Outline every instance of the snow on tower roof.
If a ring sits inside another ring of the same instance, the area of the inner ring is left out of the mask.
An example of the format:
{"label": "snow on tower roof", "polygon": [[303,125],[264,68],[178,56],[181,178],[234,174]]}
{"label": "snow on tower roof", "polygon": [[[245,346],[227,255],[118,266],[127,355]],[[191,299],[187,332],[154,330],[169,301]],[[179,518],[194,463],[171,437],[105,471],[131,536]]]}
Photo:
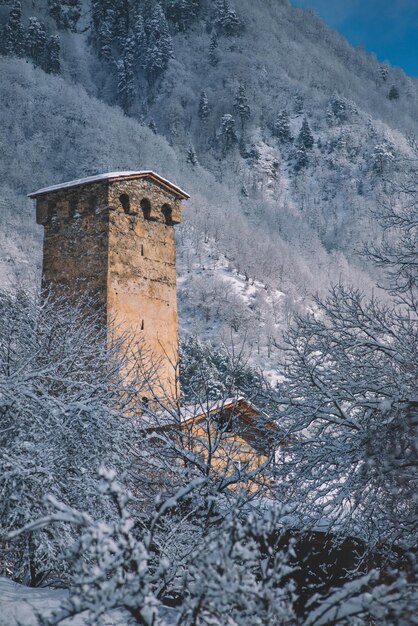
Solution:
{"label": "snow on tower roof", "polygon": [[60,190],[71,188],[94,183],[104,181],[112,182],[118,180],[124,180],[146,178],[152,179],[182,199],[188,199],[190,196],[180,188],[151,170],[143,171],[128,171],[110,172],[71,181],[43,188],[29,194],[28,197],[33,198]]}

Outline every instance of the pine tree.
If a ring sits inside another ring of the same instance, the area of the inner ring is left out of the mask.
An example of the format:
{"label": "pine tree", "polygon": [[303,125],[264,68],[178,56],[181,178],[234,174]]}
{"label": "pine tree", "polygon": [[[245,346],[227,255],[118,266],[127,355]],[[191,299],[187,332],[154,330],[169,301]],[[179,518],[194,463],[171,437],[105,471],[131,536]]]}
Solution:
{"label": "pine tree", "polygon": [[48,11],[50,16],[54,19],[56,24],[59,29],[64,28],[64,22],[65,22],[63,13],[62,4],[61,0],[48,0]]}
{"label": "pine tree", "polygon": [[26,51],[28,55],[33,61],[37,65],[45,69],[47,62],[46,52],[47,42],[47,37],[45,28],[36,17],[29,18],[29,22],[26,39]]}
{"label": "pine tree", "polygon": [[228,0],[217,0],[215,7],[215,25],[219,32],[220,32],[227,36],[236,36],[241,32],[242,28],[241,22],[235,10],[230,7]]}
{"label": "pine tree", "polygon": [[105,20],[99,29],[96,40],[97,44],[99,58],[103,60],[110,61],[113,59],[112,46],[113,38],[112,33],[112,29],[110,20]]}
{"label": "pine tree", "polygon": [[379,74],[382,81],[385,82],[387,81],[389,70],[387,63],[383,63],[379,68]]}
{"label": "pine tree", "polygon": [[200,6],[199,0],[169,0],[167,7],[167,18],[174,22],[179,30],[184,32],[197,16]]}
{"label": "pine tree", "polygon": [[113,4],[112,0],[91,0],[91,13],[93,40],[100,59],[110,60],[112,56],[114,17]]}
{"label": "pine tree", "polygon": [[243,134],[244,130],[245,123],[250,117],[251,113],[244,85],[241,83],[239,86],[235,96],[234,105],[234,110],[239,117],[241,122],[241,129]]}
{"label": "pine tree", "polygon": [[290,142],[292,139],[289,116],[286,110],[283,110],[278,116],[274,124],[274,135],[278,138],[280,142],[285,143]]}
{"label": "pine tree", "polygon": [[78,20],[81,18],[81,0],[69,0],[65,1],[59,0],[48,0],[48,9],[50,16],[54,19],[56,24],[59,29],[70,30],[76,32]]}
{"label": "pine tree", "polygon": [[118,73],[118,97],[121,105],[125,112],[128,111],[134,100],[135,96],[134,62],[135,56],[135,44],[133,38],[128,38],[126,41],[123,53],[123,58],[117,63]]}
{"label": "pine tree", "polygon": [[394,85],[392,85],[389,92],[388,97],[391,100],[395,100],[399,99],[399,92],[398,88]]}
{"label": "pine tree", "polygon": [[233,116],[229,114],[222,115],[221,122],[220,134],[221,136],[222,148],[224,155],[230,150],[237,141],[237,138],[235,130],[235,120]]}
{"label": "pine tree", "polygon": [[60,40],[57,35],[53,35],[48,38],[46,51],[47,63],[45,69],[48,73],[59,74],[61,69],[60,58]]}
{"label": "pine tree", "polygon": [[299,171],[308,165],[309,161],[306,147],[302,144],[297,148],[295,156],[295,171]]}
{"label": "pine tree", "polygon": [[314,139],[306,116],[303,120],[302,126],[299,134],[297,142],[299,147],[303,147],[307,150],[312,149],[314,143]]}
{"label": "pine tree", "polygon": [[218,44],[218,40],[217,36],[216,31],[213,31],[211,37],[209,49],[209,59],[210,63],[212,66],[216,66],[218,62],[219,61],[217,52]]}
{"label": "pine tree", "polygon": [[145,34],[144,20],[139,12],[134,18],[133,23],[133,32],[134,50],[135,62],[140,68],[144,68],[146,64],[147,43],[146,32]]}
{"label": "pine tree", "polygon": [[193,166],[197,166],[198,165],[198,161],[196,153],[193,146],[190,144],[188,148],[187,153],[186,161]]}
{"label": "pine tree", "polygon": [[172,42],[167,22],[163,11],[160,4],[157,4],[152,8],[149,20],[146,21],[146,32],[148,36],[148,40],[146,60],[146,73],[151,84],[160,74],[165,71],[169,60],[173,55]]}
{"label": "pine tree", "polygon": [[24,56],[25,48],[25,43],[23,29],[21,21],[21,4],[19,0],[17,0],[10,12],[8,21],[4,31],[4,49],[6,54],[9,55]]}
{"label": "pine tree", "polygon": [[72,32],[76,32],[77,28],[77,24],[81,16],[82,10],[82,4],[81,0],[69,0],[67,4],[68,4],[66,15],[66,22],[68,27]]}
{"label": "pine tree", "polygon": [[207,95],[205,91],[202,91],[200,97],[198,113],[199,117],[204,123],[207,122],[209,115],[210,110],[209,109],[209,104]]}
{"label": "pine tree", "polygon": [[125,44],[125,40],[129,33],[130,29],[130,8],[128,0],[113,0],[113,25],[112,32],[113,36],[122,48]]}

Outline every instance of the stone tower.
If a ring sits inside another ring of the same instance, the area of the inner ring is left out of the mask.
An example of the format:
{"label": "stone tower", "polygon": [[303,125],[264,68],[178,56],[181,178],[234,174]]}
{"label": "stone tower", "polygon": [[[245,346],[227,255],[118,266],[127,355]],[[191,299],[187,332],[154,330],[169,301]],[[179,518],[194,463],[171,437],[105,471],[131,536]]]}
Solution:
{"label": "stone tower", "polygon": [[56,294],[62,294],[76,301],[83,295],[92,296],[105,313],[106,324],[112,318],[118,327],[128,332],[151,350],[154,362],[159,364],[160,382],[166,393],[173,397],[178,392],[174,365],[178,356],[178,328],[176,294],[176,255],[174,225],[181,222],[181,201],[189,197],[183,190],[151,171],[107,173],[42,189],[28,195],[36,200],[36,222],[44,226],[43,263],[43,285]]}

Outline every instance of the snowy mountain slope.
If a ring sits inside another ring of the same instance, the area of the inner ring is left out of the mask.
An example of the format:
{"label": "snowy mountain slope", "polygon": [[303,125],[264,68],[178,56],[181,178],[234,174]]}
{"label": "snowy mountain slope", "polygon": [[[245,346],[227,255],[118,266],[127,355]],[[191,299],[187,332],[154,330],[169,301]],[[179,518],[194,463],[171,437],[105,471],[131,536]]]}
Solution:
{"label": "snowy mountain slope", "polygon": [[[379,195],[387,190],[387,179],[399,180],[412,153],[409,138],[417,130],[418,82],[394,68],[380,65],[373,56],[355,49],[312,14],[290,6],[286,1],[236,2],[234,9],[240,27],[231,33],[220,18],[221,3],[184,3],[200,7],[186,23],[179,23],[175,0],[162,1],[160,15],[166,14],[172,54],[164,71],[151,78],[137,62],[132,72],[132,101],[122,102],[120,62],[128,63],[127,45],[144,3],[128,2],[130,25],[126,33],[117,33],[104,12],[100,27],[109,27],[112,37],[105,56],[91,21],[97,3],[79,2],[81,16],[74,29],[57,25],[45,1],[22,2],[21,27],[28,36],[31,15],[45,25],[47,35],[60,37],[60,76],[33,68],[32,61],[14,59],[8,51],[0,65],[3,145],[0,198],[0,271],[3,284],[27,280],[35,272],[39,276],[41,229],[35,225],[33,209],[25,194],[41,186],[111,170],[124,169],[154,169],[183,187],[191,196],[179,234],[180,312],[182,329],[208,336],[247,336],[262,354],[270,353],[271,335],[285,325],[289,311],[305,302],[309,294],[342,277],[370,290],[375,278],[357,255],[363,239],[379,237],[379,230],[371,213]],[[19,52],[52,71],[31,47]],[[7,27],[12,5],[1,6],[0,20]],[[313,144],[305,146],[301,131],[306,119]],[[388,98],[394,85],[399,97]]]}

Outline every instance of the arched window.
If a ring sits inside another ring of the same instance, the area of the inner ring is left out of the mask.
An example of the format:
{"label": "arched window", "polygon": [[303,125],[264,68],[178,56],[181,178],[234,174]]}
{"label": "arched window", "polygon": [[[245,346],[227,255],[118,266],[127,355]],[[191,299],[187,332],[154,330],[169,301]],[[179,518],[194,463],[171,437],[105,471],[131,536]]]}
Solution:
{"label": "arched window", "polygon": [[162,212],[164,216],[166,224],[171,225],[172,225],[172,208],[170,205],[166,204],[165,203],[162,207]]}
{"label": "arched window", "polygon": [[151,215],[151,204],[148,198],[143,198],[140,203],[141,208],[143,213],[144,219],[150,219]]}
{"label": "arched window", "polygon": [[130,199],[128,195],[126,194],[121,194],[119,197],[121,204],[125,213],[128,214],[130,213]]}

